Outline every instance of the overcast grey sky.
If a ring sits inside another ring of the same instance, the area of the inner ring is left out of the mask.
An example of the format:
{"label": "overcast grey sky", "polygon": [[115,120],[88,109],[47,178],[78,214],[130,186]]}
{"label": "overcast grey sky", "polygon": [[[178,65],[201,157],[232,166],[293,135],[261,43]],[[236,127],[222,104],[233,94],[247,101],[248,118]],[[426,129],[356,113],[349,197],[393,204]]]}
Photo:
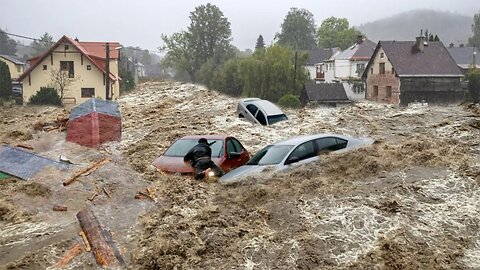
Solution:
{"label": "overcast grey sky", "polygon": [[38,37],[47,32],[57,39],[64,35],[75,37],[85,41],[118,41],[124,45],[137,46],[150,50],[157,49],[161,44],[161,34],[171,34],[185,29],[189,23],[189,14],[197,6],[208,3],[214,4],[220,8],[231,24],[234,45],[242,50],[254,47],[258,35],[262,34],[267,44],[271,43],[283,20],[291,7],[305,8],[314,14],[317,26],[326,18],[331,16],[347,18],[352,25],[358,25],[414,9],[425,8],[456,13],[471,16],[480,11],[480,0],[338,0],[334,1],[312,0],[277,0],[273,1],[251,0],[213,0],[209,1],[191,0],[139,0],[135,1],[117,0],[0,0],[0,6],[3,12],[0,18],[0,28],[12,33],[34,37]]}

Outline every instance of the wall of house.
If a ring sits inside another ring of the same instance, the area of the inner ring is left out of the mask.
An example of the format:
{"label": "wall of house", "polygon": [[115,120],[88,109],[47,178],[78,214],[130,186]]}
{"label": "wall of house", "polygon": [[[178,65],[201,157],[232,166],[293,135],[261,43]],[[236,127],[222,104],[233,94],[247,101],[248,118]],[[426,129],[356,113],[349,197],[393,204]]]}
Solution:
{"label": "wall of house", "polygon": [[309,78],[310,80],[314,80],[316,77],[316,67],[314,66],[306,66],[307,69],[309,74]]}
{"label": "wall of house", "polygon": [[[366,99],[368,100],[392,104],[400,104],[400,82],[399,78],[395,76],[395,72],[392,69],[392,65],[389,61],[382,48],[380,48],[378,52],[374,57],[372,65],[369,68],[366,83]],[[385,74],[380,74],[380,63],[385,63]],[[387,91],[391,86],[391,95],[389,96],[387,95]],[[374,88],[378,87],[378,93],[376,96]],[[382,53],[384,54],[382,58]]]}
{"label": "wall of house", "polygon": [[457,103],[463,101],[465,97],[465,91],[461,88],[460,78],[450,78],[446,77],[436,78],[428,77],[430,78],[412,77],[408,78],[400,78],[401,84],[400,105],[407,105],[413,102],[425,102],[431,104],[446,104]]}
{"label": "wall of house", "polygon": [[[52,85],[52,72],[60,71],[60,61],[74,61],[74,78],[64,93],[64,103],[72,103],[79,104],[89,99],[91,97],[82,97],[81,92],[81,88],[94,88],[94,96],[105,99],[106,95],[106,91],[103,72],[99,69],[76,49],[73,45],[69,44],[69,49],[65,50],[65,44],[62,44],[48,56],[28,75],[23,80],[23,99],[26,103],[41,87]],[[111,89],[113,94],[112,98],[117,99],[119,95],[119,83],[111,80]],[[113,74],[118,74],[118,60],[111,60],[110,69]],[[45,64],[46,70],[43,69]],[[90,70],[87,69],[90,65]]]}
{"label": "wall of house", "polygon": [[334,61],[335,67],[335,71],[334,75],[335,79],[333,80],[341,81],[341,79],[346,79],[350,77],[351,77],[351,67],[350,60],[336,60]]}
{"label": "wall of house", "polygon": [[10,73],[12,79],[16,79],[24,72],[24,68],[23,65],[17,65],[14,63],[1,57],[0,56],[0,61],[2,61],[6,63],[9,69]]}
{"label": "wall of house", "polygon": [[324,66],[325,70],[325,82],[328,83],[332,83],[335,79],[335,69],[334,62],[332,61],[330,62],[326,62]]}

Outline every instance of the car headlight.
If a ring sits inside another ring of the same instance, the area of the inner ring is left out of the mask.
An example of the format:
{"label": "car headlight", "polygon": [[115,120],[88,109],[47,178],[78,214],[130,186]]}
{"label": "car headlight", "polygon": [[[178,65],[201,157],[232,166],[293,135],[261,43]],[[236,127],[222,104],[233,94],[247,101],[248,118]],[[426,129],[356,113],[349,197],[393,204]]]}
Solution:
{"label": "car headlight", "polygon": [[215,176],[215,172],[211,171],[209,171],[208,174],[209,177],[211,177]]}

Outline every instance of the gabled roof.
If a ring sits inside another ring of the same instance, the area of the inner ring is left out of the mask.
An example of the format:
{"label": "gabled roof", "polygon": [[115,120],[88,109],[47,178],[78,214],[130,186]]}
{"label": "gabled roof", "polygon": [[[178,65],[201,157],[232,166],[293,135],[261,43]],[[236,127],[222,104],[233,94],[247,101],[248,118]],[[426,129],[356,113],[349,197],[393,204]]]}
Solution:
{"label": "gabled roof", "polygon": [[479,50],[474,47],[449,47],[450,48],[446,48],[454,60],[457,64],[458,65],[462,67],[468,67],[473,64],[473,53],[476,52],[476,59],[475,63],[477,67],[480,65],[480,57]]}
{"label": "gabled roof", "polygon": [[379,41],[375,50],[374,54],[368,64],[362,77],[367,77],[369,72],[368,72],[380,48],[383,49],[387,58],[390,62],[395,70],[396,75],[400,77],[461,77],[463,76],[457,65],[445,47],[442,42],[429,42],[424,48],[424,52],[419,52],[413,49],[416,42],[414,41]]}
{"label": "gabled roof", "polygon": [[308,101],[331,102],[350,102],[346,94],[344,87],[342,83],[309,83],[305,85],[304,90],[306,94]]}
{"label": "gabled roof", "polygon": [[26,151],[21,149],[4,145],[0,147],[0,171],[17,177],[22,179],[27,180],[31,178],[44,168],[48,166],[57,168],[58,169],[68,169],[70,165],[58,162]]}
{"label": "gabled roof", "polygon": [[[30,67],[18,78],[18,82],[22,80],[29,74],[47,57],[58,47],[65,42],[72,44],[78,50],[89,60],[104,74],[106,74],[105,60],[106,58],[105,43],[101,42],[80,42],[72,39],[66,36],[63,36],[47,51],[40,55],[29,59]],[[120,44],[117,42],[109,42],[110,48],[110,59],[118,59],[119,55],[118,50],[113,50],[113,48],[119,47]],[[110,72],[110,78],[115,81],[119,79],[118,77]],[[101,54],[103,49],[103,55]]]}
{"label": "gabled roof", "polygon": [[116,117],[121,118],[121,116],[118,103],[114,101],[107,101],[100,99],[92,98],[84,102],[73,108],[72,109],[70,114],[69,121],[89,114],[93,112],[96,112]]}
{"label": "gabled roof", "polygon": [[0,54],[0,58],[3,58],[17,65],[23,65],[26,64],[22,61],[16,58],[15,56],[9,55]]}
{"label": "gabled roof", "polygon": [[333,56],[333,60],[353,60],[351,61],[360,60],[364,60],[368,61],[371,57],[374,51],[376,44],[368,39],[364,39],[362,43],[356,43],[352,46],[343,51],[334,57]]}
{"label": "gabled roof", "polygon": [[332,55],[334,51],[334,49],[316,49],[314,50],[310,50],[308,53],[309,58],[308,56],[307,64],[308,66],[312,66],[316,64],[324,62],[324,61],[329,59]]}

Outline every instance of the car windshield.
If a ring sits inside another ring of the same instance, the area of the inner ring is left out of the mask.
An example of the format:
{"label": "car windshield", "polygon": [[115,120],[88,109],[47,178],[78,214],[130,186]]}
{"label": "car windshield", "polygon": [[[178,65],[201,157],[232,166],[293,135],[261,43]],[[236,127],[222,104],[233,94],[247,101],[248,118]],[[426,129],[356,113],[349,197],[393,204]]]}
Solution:
{"label": "car windshield", "polygon": [[271,115],[267,117],[268,119],[269,124],[271,125],[281,121],[287,120],[288,119],[286,115],[284,114],[280,114],[278,115]]}
{"label": "car windshield", "polygon": [[[178,140],[169,147],[166,151],[164,155],[165,156],[169,156],[182,157],[186,155],[191,148],[198,144],[198,139],[182,139]],[[208,140],[208,144],[214,143],[210,146],[212,150],[212,157],[220,157],[223,153],[223,141],[221,140]]]}
{"label": "car windshield", "polygon": [[267,146],[261,150],[247,162],[247,165],[270,165],[279,164],[293,147],[292,145],[270,145],[268,146]]}

